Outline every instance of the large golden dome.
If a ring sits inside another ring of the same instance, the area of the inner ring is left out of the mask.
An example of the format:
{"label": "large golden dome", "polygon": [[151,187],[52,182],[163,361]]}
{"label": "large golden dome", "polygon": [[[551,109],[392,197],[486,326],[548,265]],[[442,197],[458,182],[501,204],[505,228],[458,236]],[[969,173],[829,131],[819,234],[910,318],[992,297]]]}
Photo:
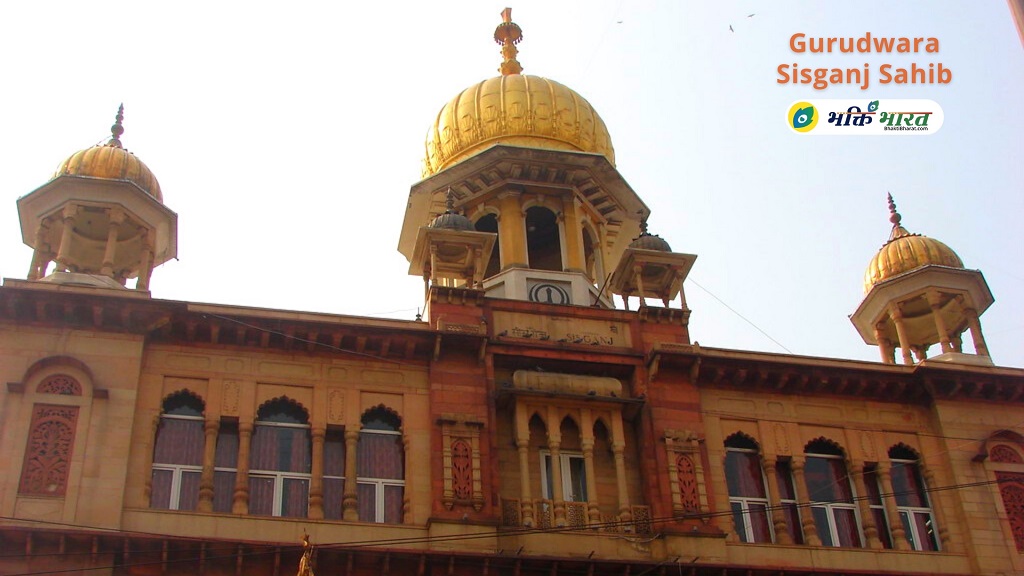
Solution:
{"label": "large golden dome", "polygon": [[150,169],[137,157],[123,148],[119,139],[122,133],[123,107],[118,112],[115,124],[111,127],[112,137],[106,144],[95,146],[76,152],[63,161],[55,172],[53,178],[68,175],[129,181],[135,184],[148,194],[162,203],[162,194],[158,181]]}
{"label": "large golden dome", "polygon": [[558,150],[588,152],[604,155],[614,166],[614,151],[606,125],[588,101],[573,90],[555,81],[537,76],[519,74],[522,68],[515,59],[515,45],[521,38],[521,29],[510,20],[510,10],[503,12],[504,21],[495,32],[495,39],[501,45],[505,60],[500,69],[503,75],[469,86],[442,107],[426,136],[423,176],[428,176],[496,144],[504,144]]}
{"label": "large golden dome", "polygon": [[865,272],[864,281],[864,292],[868,293],[874,285],[890,278],[926,265],[937,265],[963,269],[963,263],[957,254],[941,241],[917,234],[912,234],[900,225],[901,218],[890,195],[888,199],[893,227],[889,240],[871,260]]}

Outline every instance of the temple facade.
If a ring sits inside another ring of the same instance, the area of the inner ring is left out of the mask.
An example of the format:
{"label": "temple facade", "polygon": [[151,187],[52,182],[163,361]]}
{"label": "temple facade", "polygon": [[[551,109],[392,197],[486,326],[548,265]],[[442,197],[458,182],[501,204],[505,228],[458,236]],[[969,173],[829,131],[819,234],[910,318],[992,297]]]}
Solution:
{"label": "temple facade", "polygon": [[524,74],[516,52],[523,34],[507,9],[493,36],[501,47],[500,75],[468,87],[442,106],[426,136],[422,180],[412,185],[397,248],[424,283],[425,316],[409,321],[164,300],[152,296],[151,270],[177,255],[177,218],[149,167],[122,146],[123,114],[119,111],[108,142],[72,154],[49,180],[17,201],[24,242],[34,250],[26,279],[5,279],[0,293],[0,499],[0,573],[279,575],[598,575],[1024,574],[1024,370],[996,365],[985,344],[981,317],[994,299],[983,277],[938,240],[908,231],[892,197],[878,254],[866,254],[865,299],[851,316],[854,329],[881,353],[879,363],[712,348],[691,341],[684,282],[697,259],[647,229],[648,208],[617,169],[609,129],[585,97],[553,80]]}

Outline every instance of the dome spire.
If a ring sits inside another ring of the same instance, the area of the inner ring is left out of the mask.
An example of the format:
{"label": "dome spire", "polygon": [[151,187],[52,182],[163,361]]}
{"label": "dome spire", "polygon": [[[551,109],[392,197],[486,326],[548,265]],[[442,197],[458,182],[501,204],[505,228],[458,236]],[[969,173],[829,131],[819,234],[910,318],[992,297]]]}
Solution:
{"label": "dome spire", "polygon": [[889,240],[891,241],[901,237],[911,235],[905,228],[901,226],[901,215],[897,212],[895,203],[891,193],[887,193],[887,197],[890,216],[889,220],[893,225]]}
{"label": "dome spire", "polygon": [[107,142],[107,146],[119,148],[123,148],[119,138],[122,133],[123,135],[124,129],[122,125],[124,108],[122,102],[119,106],[118,111],[115,117],[115,122],[111,127],[111,139]]}
{"label": "dome spire", "polygon": [[496,27],[494,34],[495,41],[502,46],[501,51],[504,59],[499,69],[500,73],[505,76],[509,75],[520,74],[524,70],[516,58],[518,51],[515,45],[519,43],[522,39],[522,31],[520,27],[511,20],[511,8],[507,7],[501,13],[503,22]]}

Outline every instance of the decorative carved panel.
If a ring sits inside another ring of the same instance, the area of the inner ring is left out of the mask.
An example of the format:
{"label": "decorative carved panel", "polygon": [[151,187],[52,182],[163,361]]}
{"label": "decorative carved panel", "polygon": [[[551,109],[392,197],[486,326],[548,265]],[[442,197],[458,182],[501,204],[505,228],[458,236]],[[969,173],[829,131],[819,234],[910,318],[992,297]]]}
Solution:
{"label": "decorative carved panel", "polygon": [[700,510],[700,501],[697,483],[696,470],[693,460],[689,457],[681,454],[676,457],[676,470],[679,486],[682,506],[684,512],[692,513]]}
{"label": "decorative carved panel", "polygon": [[[676,515],[708,513],[709,508],[702,464],[701,442],[702,436],[690,430],[666,430],[665,442],[668,453],[668,470],[673,502],[673,511]],[[707,522],[707,516],[702,519]]]}
{"label": "decorative carved panel", "polygon": [[19,493],[27,495],[52,496],[63,496],[66,491],[79,408],[74,406],[35,405],[27,443],[19,488]]}
{"label": "decorative carved panel", "polygon": [[469,443],[463,439],[457,439],[452,444],[452,469],[453,495],[456,500],[469,500],[472,496],[472,470],[471,449]]}
{"label": "decorative carved panel", "polygon": [[996,463],[1024,464],[1024,460],[1021,456],[1019,452],[1008,446],[1004,445],[995,445],[989,452],[990,462]]}
{"label": "decorative carved panel", "polygon": [[996,477],[999,484],[1000,492],[1015,542],[1018,551],[1024,552],[1024,474],[1004,472],[996,472]]}
{"label": "decorative carved panel", "polygon": [[81,386],[76,379],[66,375],[59,374],[48,377],[37,386],[37,393],[63,395],[82,396],[82,390]]}

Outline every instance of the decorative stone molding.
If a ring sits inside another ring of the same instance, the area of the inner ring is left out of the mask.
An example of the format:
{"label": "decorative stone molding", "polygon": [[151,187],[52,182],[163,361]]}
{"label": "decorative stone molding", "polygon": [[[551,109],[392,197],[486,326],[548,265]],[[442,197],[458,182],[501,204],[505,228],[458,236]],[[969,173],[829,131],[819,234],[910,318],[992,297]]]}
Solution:
{"label": "decorative stone molding", "polygon": [[443,487],[442,502],[446,509],[451,510],[456,506],[470,506],[478,512],[483,508],[484,500],[482,488],[482,479],[480,445],[480,434],[484,424],[471,415],[453,414],[444,414],[440,419],[442,434]]}
{"label": "decorative stone molding", "polygon": [[708,523],[710,519],[707,491],[704,475],[700,445],[704,439],[702,435],[690,430],[666,430],[664,438],[667,454],[668,469],[673,505],[673,514],[681,519],[690,516],[700,516],[703,522]]}

